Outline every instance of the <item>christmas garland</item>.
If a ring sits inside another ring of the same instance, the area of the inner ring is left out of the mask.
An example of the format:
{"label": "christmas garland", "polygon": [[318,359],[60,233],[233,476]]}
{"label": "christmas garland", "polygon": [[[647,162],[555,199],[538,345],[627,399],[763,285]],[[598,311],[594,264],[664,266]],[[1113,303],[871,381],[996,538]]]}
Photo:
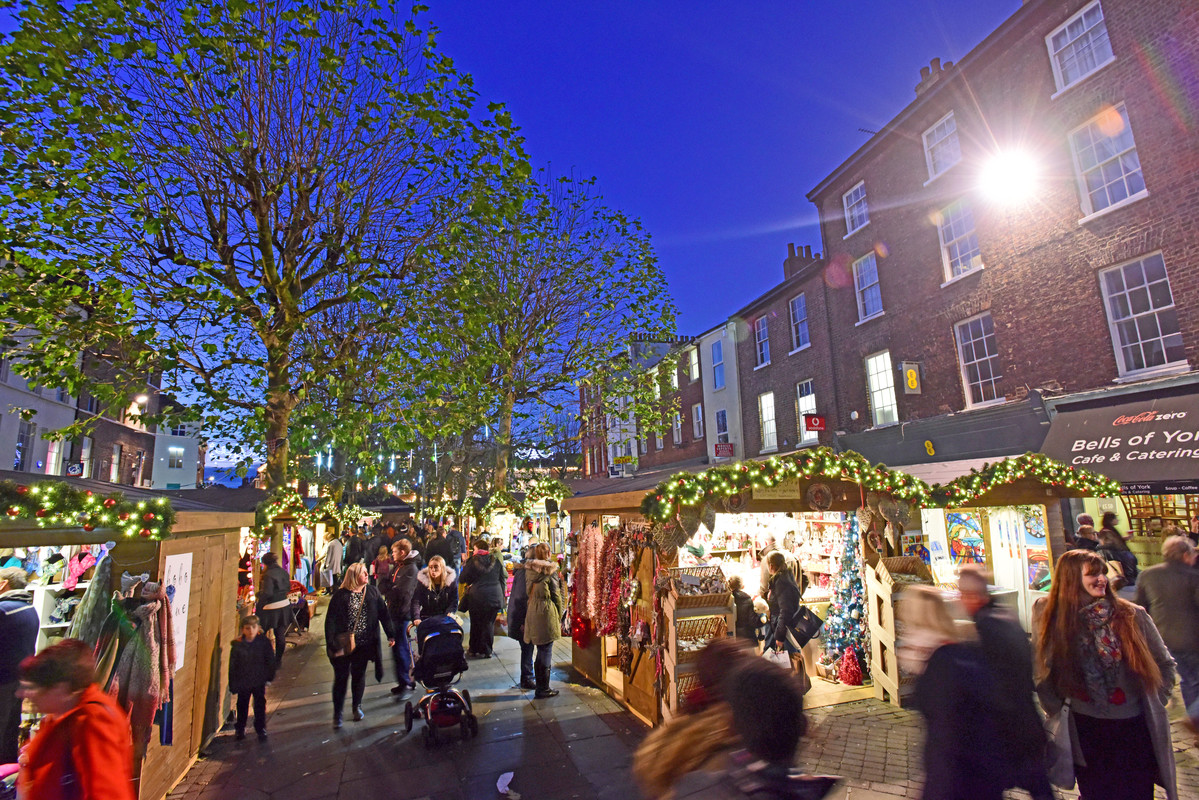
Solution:
{"label": "christmas garland", "polygon": [[684,506],[695,506],[707,501],[751,492],[753,488],[772,487],[788,480],[823,478],[856,483],[868,491],[883,492],[921,507],[931,500],[931,487],[922,480],[898,471],[891,471],[883,465],[875,465],[853,450],[838,454],[825,446],[783,456],[774,456],[761,462],[745,462],[713,468],[698,474],[680,473],[661,483],[646,495],[641,504],[641,513],[648,519],[658,522],[666,522],[675,518]]}
{"label": "christmas garland", "polygon": [[360,507],[354,504],[337,505],[331,497],[323,497],[310,509],[296,489],[287,489],[277,492],[259,504],[256,510],[256,524],[251,533],[258,538],[269,538],[275,520],[282,516],[293,516],[302,526],[311,528],[328,517],[332,517],[342,529],[357,522],[366,512]]}
{"label": "christmas garland", "polygon": [[1032,478],[1044,484],[1063,487],[1077,492],[1082,495],[1102,497],[1119,495],[1121,486],[1119,482],[1090,471],[1069,466],[1042,454],[1026,453],[991,464],[986,464],[979,470],[971,470],[970,474],[961,476],[946,484],[934,487],[934,498],[938,505],[949,507],[962,506],[998,487],[1010,484],[1024,478]]}
{"label": "christmas garland", "polygon": [[0,508],[5,508],[5,519],[37,522],[37,527],[81,527],[86,531],[109,528],[118,529],[127,537],[139,536],[146,539],[161,540],[169,537],[176,518],[174,510],[164,496],[149,500],[128,500],[119,492],[101,496],[59,481],[44,481],[27,485],[0,480]]}

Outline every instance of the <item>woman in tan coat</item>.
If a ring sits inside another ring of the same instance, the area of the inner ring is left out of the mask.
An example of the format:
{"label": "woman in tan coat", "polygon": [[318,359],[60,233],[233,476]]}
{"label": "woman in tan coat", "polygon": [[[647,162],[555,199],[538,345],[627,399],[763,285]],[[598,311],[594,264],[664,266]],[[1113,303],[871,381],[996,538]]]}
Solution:
{"label": "woman in tan coat", "polygon": [[560,622],[563,612],[562,595],[556,575],[558,568],[551,560],[550,547],[543,542],[533,546],[530,558],[524,562],[524,575],[528,597],[524,628],[524,641],[536,646],[534,673],[536,689],[534,698],[549,698],[557,695],[558,691],[549,687],[553,642],[561,637]]}

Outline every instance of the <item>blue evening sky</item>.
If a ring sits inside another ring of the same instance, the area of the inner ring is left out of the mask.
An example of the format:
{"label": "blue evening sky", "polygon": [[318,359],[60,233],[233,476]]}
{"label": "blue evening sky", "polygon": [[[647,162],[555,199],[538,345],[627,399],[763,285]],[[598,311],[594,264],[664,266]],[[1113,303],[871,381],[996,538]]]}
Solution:
{"label": "blue evening sky", "polygon": [[474,78],[482,100],[506,102],[522,131],[534,162],[597,177],[608,205],[640,218],[650,232],[679,310],[679,332],[693,336],[717,324],[781,280],[787,242],[823,249],[808,192],[869,137],[858,128],[877,130],[913,99],[920,68],[935,57],[955,62],[1019,8],[1020,0],[763,0],[756,2],[591,2],[535,0],[429,0],[426,18],[442,28],[441,48]]}

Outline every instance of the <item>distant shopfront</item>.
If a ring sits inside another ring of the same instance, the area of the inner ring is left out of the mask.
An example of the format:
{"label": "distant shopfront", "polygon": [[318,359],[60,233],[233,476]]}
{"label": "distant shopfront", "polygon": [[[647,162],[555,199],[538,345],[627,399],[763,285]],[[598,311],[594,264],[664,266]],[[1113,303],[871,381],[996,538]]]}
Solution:
{"label": "distant shopfront", "polygon": [[[1199,376],[1188,375],[1147,385],[1080,394],[1046,401],[1052,412],[1052,422],[1041,452],[1070,465],[1101,473],[1120,482],[1127,528],[1140,539],[1144,554],[1157,561],[1161,532],[1172,524],[1185,529],[1199,513]],[[1111,507],[1092,509],[1089,503],[1084,510],[1098,513]]]}

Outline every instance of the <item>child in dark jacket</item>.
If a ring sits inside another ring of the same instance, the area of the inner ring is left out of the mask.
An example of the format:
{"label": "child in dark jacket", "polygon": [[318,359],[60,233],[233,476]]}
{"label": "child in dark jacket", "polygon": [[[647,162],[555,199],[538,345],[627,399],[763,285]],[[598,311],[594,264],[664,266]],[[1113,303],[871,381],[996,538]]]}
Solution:
{"label": "child in dark jacket", "polygon": [[728,585],[733,597],[736,612],[735,631],[736,636],[752,642],[756,645],[759,640],[758,629],[762,626],[761,615],[755,612],[752,598],[744,591],[741,579],[737,576],[731,576],[728,581]]}
{"label": "child in dark jacket", "polygon": [[254,703],[254,725],[259,741],[267,739],[266,726],[266,710],[265,687],[274,677],[276,664],[273,649],[266,637],[260,635],[258,616],[250,615],[242,619],[241,637],[233,642],[229,670],[229,690],[237,695],[236,710],[236,740],[244,740],[250,700],[252,696]]}

